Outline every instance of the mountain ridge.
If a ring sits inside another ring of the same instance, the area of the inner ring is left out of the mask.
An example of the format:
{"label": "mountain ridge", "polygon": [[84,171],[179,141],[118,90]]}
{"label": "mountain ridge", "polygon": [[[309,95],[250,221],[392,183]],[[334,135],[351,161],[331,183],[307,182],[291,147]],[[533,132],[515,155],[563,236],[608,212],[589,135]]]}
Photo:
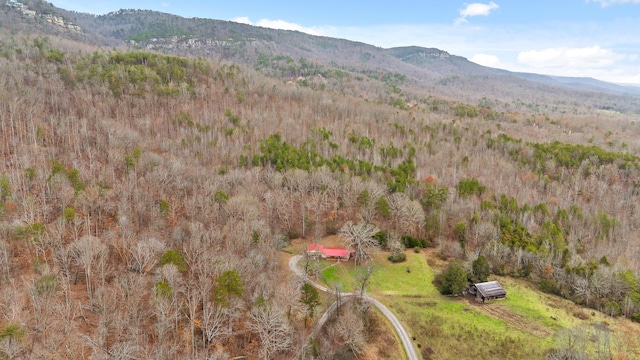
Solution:
{"label": "mountain ridge", "polygon": [[34,18],[39,15],[54,26],[58,24],[58,30],[68,28],[74,33],[66,34],[77,40],[79,33],[84,34],[84,41],[94,42],[99,46],[122,46],[161,51],[179,55],[214,57],[243,63],[254,66],[259,53],[285,54],[294,58],[301,57],[327,64],[335,64],[343,66],[362,66],[382,68],[403,73],[422,81],[438,81],[443,77],[456,75],[470,77],[499,75],[569,90],[640,97],[640,88],[610,83],[591,78],[564,77],[540,74],[515,72],[479,65],[463,57],[451,54],[445,50],[418,46],[383,48],[357,41],[313,35],[291,30],[279,30],[222,20],[202,18],[186,18],[176,15],[151,10],[131,9],[122,9],[102,15],[96,15],[63,10],[43,1],[32,1],[20,9],[14,4],[23,4],[13,0],[3,6],[4,10],[18,12],[35,11],[29,17]]}

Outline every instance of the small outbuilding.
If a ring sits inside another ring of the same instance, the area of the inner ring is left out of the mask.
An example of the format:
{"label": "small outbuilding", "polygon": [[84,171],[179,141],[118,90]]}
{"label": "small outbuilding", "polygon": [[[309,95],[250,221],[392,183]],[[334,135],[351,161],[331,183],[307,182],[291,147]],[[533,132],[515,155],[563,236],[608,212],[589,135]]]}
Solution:
{"label": "small outbuilding", "polygon": [[475,296],[477,300],[481,300],[483,302],[486,300],[502,299],[506,299],[506,291],[502,287],[498,281],[490,281],[488,282],[478,283],[470,285],[469,288],[468,293]]}

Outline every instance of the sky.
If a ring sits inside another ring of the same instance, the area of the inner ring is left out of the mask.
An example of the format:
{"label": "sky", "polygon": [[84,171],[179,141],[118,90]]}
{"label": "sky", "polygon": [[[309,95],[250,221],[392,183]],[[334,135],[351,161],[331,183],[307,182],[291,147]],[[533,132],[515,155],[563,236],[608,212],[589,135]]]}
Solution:
{"label": "sky", "polygon": [[500,0],[473,2],[450,0],[396,0],[392,1],[332,0],[315,1],[265,0],[246,1],[242,0],[108,0],[52,0],[52,4],[63,9],[96,14],[104,14],[121,9],[143,9],[160,11],[190,18],[194,17],[241,22],[257,26],[300,31],[312,34],[358,41],[384,48],[400,46],[413,46],[434,47],[468,59],[482,65],[514,71],[574,77],[590,77],[614,83],[640,85],[640,0]]}

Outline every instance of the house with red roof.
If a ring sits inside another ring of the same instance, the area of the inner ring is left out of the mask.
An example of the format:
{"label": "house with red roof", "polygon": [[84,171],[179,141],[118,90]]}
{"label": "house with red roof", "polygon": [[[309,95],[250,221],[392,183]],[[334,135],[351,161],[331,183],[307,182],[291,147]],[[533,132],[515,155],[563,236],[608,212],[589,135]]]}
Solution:
{"label": "house with red roof", "polygon": [[355,251],[352,249],[336,248],[327,248],[322,245],[313,243],[309,245],[307,249],[307,255],[314,258],[319,257],[323,259],[348,260],[352,255]]}

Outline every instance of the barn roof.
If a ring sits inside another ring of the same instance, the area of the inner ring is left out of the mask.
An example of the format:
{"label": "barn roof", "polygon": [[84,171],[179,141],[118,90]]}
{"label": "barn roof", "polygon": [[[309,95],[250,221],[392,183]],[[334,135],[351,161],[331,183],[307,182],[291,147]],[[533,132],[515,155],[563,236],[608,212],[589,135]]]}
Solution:
{"label": "barn roof", "polygon": [[498,281],[489,281],[491,282],[486,282],[474,284],[478,292],[484,297],[488,297],[505,296],[506,292],[499,283]]}

